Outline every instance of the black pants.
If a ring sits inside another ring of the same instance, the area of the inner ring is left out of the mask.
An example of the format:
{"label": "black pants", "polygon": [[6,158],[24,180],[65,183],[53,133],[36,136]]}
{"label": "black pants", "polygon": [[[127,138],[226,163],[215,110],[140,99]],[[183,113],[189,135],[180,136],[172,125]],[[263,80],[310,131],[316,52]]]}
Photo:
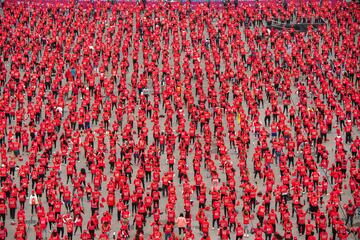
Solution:
{"label": "black pants", "polygon": [[61,238],[63,238],[64,232],[64,227],[57,227],[57,231],[60,237],[60,233],[61,234]]}
{"label": "black pants", "polygon": [[66,201],[65,204],[66,209],[70,211],[71,207],[71,202],[70,201]]}
{"label": "black pants", "polygon": [[215,226],[215,222],[217,224],[217,228],[219,228],[219,219],[213,219],[212,227],[214,228]]}
{"label": "black pants", "polygon": [[53,223],[55,226],[55,222],[51,221],[50,223],[49,221],[49,229],[52,230]]}
{"label": "black pants", "polygon": [[31,206],[31,214],[35,213],[33,212],[36,211],[36,206],[37,205],[33,204]]}
{"label": "black pants", "polygon": [[10,173],[13,177],[15,173],[15,167],[10,167]]}
{"label": "black pants", "polygon": [[72,175],[67,175],[67,179],[66,184],[68,184],[69,180],[72,180],[73,179]]}
{"label": "black pants", "polygon": [[16,208],[10,208],[10,217],[13,221],[15,218],[15,216]]}
{"label": "black pants", "polygon": [[298,224],[298,228],[299,234],[303,235],[305,232],[305,224]]}
{"label": "black pants", "polygon": [[132,203],[132,213],[136,213],[137,211],[137,205],[139,204],[135,203]]}
{"label": "black pants", "polygon": [[294,168],[294,157],[288,157],[288,164],[289,168],[291,164]]}
{"label": "black pants", "polygon": [[354,215],[347,215],[346,222],[346,226],[350,220],[350,225],[353,226],[353,221]]}
{"label": "black pants", "polygon": [[80,233],[82,233],[83,232],[82,227],[83,226],[76,226],[75,229],[74,234],[76,234],[78,228],[79,229],[80,227]]}
{"label": "black pants", "polygon": [[109,213],[112,214],[113,212],[113,206],[108,206]]}
{"label": "black pants", "polygon": [[147,171],[145,172],[146,182],[152,181],[151,180],[151,172]]}
{"label": "black pants", "polygon": [[290,117],[290,124],[292,125],[294,120],[294,116],[292,114]]}
{"label": "black pants", "polygon": [[346,137],[345,141],[346,145],[347,143],[351,143],[352,141],[351,133],[350,132],[346,132]]}
{"label": "black pants", "polygon": [[254,176],[254,178],[255,180],[258,174],[260,178],[261,174],[260,171],[255,171]]}
{"label": "black pants", "polygon": [[260,224],[263,225],[263,223],[264,217],[260,216],[257,216]]}
{"label": "black pants", "polygon": [[200,186],[197,185],[196,188],[196,195],[199,196],[200,194]]}
{"label": "black pants", "polygon": [[91,234],[91,239],[94,239],[95,235],[95,231],[93,230],[89,230],[90,236]]}
{"label": "black pants", "polygon": [[162,195],[164,196],[168,196],[168,186],[164,185],[162,185]]}
{"label": "black pants", "polygon": [[229,223],[229,230],[230,232],[235,231],[236,227],[236,224],[234,223]]}
{"label": "black pants", "polygon": [[345,126],[345,121],[344,120],[340,120],[340,126],[341,132]]}
{"label": "black pants", "polygon": [[271,120],[270,116],[265,116],[265,121],[264,119],[265,125],[266,126],[270,125]]}

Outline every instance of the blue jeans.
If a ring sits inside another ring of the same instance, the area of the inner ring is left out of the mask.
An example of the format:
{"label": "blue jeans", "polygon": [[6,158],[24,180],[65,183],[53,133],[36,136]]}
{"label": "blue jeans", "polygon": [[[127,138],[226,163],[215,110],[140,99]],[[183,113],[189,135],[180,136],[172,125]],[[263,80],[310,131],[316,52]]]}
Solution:
{"label": "blue jeans", "polygon": [[165,234],[165,240],[168,240],[171,236],[171,234]]}
{"label": "blue jeans", "polygon": [[280,158],[281,154],[281,151],[275,151],[275,162],[277,165]]}

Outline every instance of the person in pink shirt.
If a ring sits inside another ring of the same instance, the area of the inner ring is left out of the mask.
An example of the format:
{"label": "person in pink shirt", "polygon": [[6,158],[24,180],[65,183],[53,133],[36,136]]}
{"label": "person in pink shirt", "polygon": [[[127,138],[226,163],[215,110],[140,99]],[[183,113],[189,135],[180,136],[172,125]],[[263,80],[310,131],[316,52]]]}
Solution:
{"label": "person in pink shirt", "polygon": [[179,235],[181,235],[185,233],[185,229],[187,225],[187,223],[186,219],[183,214],[182,212],[179,216],[180,217],[177,217],[175,221],[177,225],[178,229]]}

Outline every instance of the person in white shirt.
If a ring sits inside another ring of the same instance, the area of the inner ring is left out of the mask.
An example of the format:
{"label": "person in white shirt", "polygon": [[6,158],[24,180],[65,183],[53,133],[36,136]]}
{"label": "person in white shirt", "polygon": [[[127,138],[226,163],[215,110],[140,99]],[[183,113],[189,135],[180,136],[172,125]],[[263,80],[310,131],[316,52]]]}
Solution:
{"label": "person in white shirt", "polygon": [[29,198],[29,203],[31,206],[31,214],[35,213],[34,212],[35,209],[36,211],[36,205],[38,205],[39,201],[38,203],[38,198],[33,189],[32,193]]}

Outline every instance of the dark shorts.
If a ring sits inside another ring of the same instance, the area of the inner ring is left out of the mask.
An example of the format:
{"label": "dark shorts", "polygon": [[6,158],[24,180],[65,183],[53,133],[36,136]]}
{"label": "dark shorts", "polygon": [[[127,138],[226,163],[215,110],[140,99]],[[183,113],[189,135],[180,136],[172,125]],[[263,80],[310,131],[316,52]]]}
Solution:
{"label": "dark shorts", "polygon": [[14,153],[17,158],[20,154],[20,151],[19,150],[15,150]]}

